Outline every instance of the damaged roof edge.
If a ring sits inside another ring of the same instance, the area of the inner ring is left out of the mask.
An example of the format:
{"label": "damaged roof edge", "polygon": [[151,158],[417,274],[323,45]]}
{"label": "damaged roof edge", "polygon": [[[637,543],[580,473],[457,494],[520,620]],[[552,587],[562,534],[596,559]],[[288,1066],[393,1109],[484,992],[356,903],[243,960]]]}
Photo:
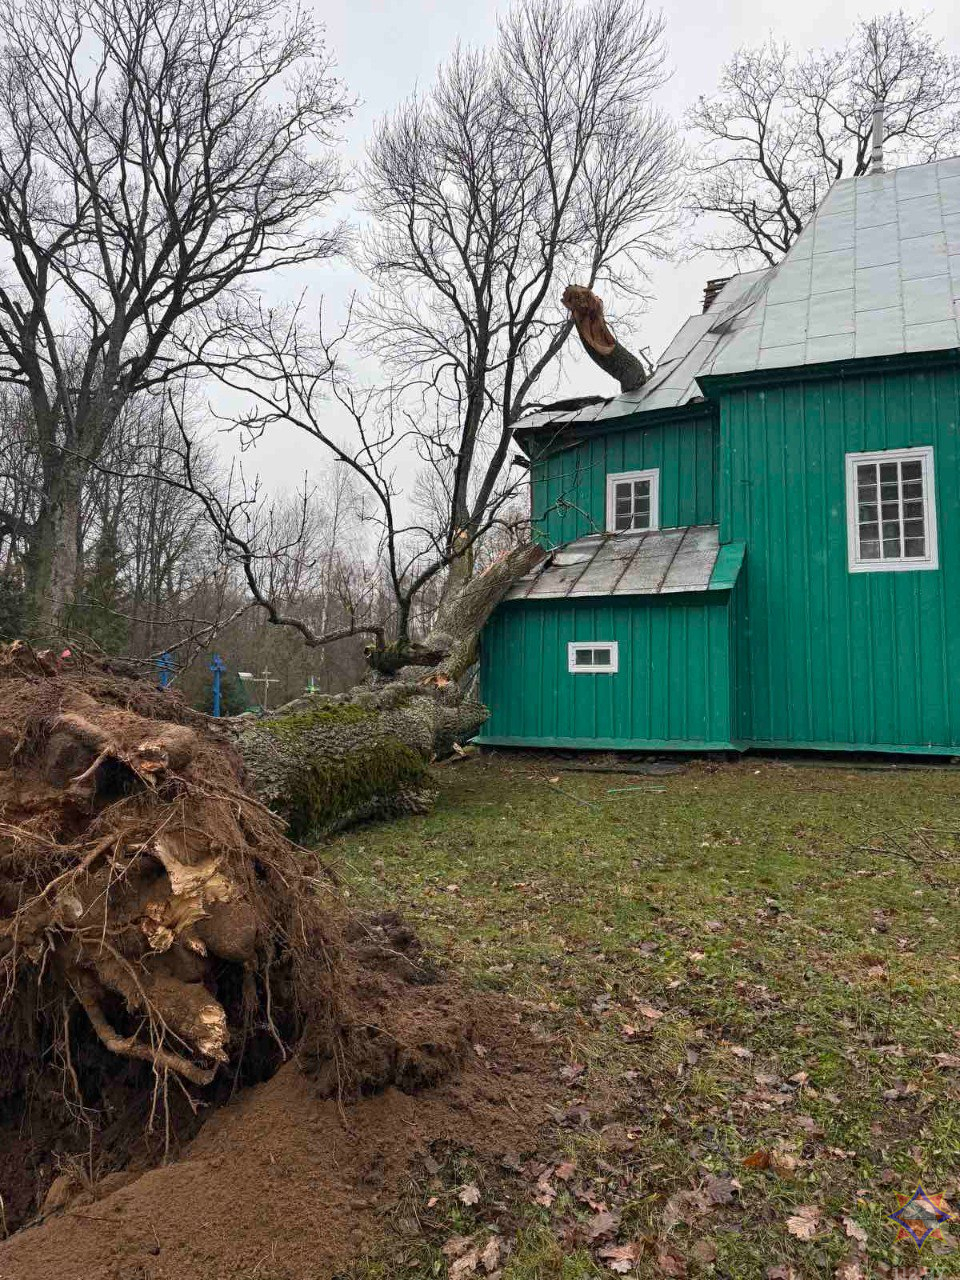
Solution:
{"label": "damaged roof edge", "polygon": [[638,405],[616,417],[609,416],[600,420],[588,421],[578,419],[554,421],[536,425],[523,425],[523,419],[513,430],[513,437],[516,443],[528,456],[532,456],[531,441],[547,438],[543,446],[536,451],[538,457],[572,447],[586,436],[622,428],[628,419],[642,419],[631,423],[632,427],[653,427],[664,422],[710,415],[714,410],[708,398],[701,395],[679,406],[641,411]]}

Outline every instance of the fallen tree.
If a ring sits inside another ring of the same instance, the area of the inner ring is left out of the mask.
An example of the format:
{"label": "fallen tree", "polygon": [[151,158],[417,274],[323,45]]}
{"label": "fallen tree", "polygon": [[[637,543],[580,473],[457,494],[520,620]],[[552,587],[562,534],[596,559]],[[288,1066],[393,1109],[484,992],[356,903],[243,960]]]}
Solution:
{"label": "fallen tree", "polygon": [[510,585],[543,558],[543,549],[530,544],[508,552],[475,576],[445,602],[429,634],[420,642],[370,646],[371,682],[342,695],[315,695],[298,699],[265,718],[247,714],[223,723],[224,730],[232,736],[247,766],[251,788],[262,801],[288,821],[294,839],[308,839],[363,819],[422,811],[433,801],[428,762],[449,754],[455,744],[464,744],[478,731],[488,714],[484,705],[463,695],[459,682],[476,661],[481,628]]}
{"label": "fallen tree", "polygon": [[[427,978],[415,941],[396,919],[362,920],[348,913],[319,857],[286,838],[283,820],[249,792],[250,771],[230,735],[173,696],[65,653],[39,652],[18,642],[0,650],[0,1126],[37,1109],[64,1134],[82,1120],[80,1143],[85,1152],[108,1131],[127,1126],[120,1163],[129,1155],[130,1135],[161,1117],[167,1135],[243,1083],[263,1079],[295,1051],[322,1093],[348,1094],[393,1084],[409,1090],[434,1082],[463,1059],[471,1031],[461,1008],[420,988]],[[382,751],[388,731],[368,728],[377,715],[404,730],[407,712],[372,706],[347,723],[367,725],[362,734]]]}
{"label": "fallen tree", "polygon": [[[378,939],[347,916],[318,856],[291,842],[366,817],[424,808],[432,798],[428,762],[473,735],[487,714],[480,704],[463,697],[456,679],[474,662],[479,628],[511,582],[543,553],[527,547],[503,557],[459,592],[417,651],[407,650],[393,673],[341,696],[303,698],[267,718],[248,715],[217,722],[122,670],[70,650],[38,652],[20,641],[0,651],[0,1103],[36,1093],[38,1077],[74,1109],[96,1106],[122,1059],[154,1106],[172,1078],[207,1091],[223,1079],[257,1078],[299,1045],[326,1089],[428,1081],[461,1054],[467,1031],[449,1019],[420,1019],[420,1039],[388,1030],[395,997],[372,991],[364,973]],[[403,949],[392,935],[383,944],[393,966]],[[153,1074],[153,1093],[135,1073]]]}

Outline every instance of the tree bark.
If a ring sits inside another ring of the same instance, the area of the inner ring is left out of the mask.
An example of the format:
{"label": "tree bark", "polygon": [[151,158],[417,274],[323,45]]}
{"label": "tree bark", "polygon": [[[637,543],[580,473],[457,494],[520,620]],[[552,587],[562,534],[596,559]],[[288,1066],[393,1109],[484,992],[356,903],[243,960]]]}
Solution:
{"label": "tree bark", "polygon": [[33,529],[27,564],[27,619],[31,633],[47,640],[62,622],[75,597],[79,565],[78,546],[82,479],[78,465],[62,456],[50,465],[45,494],[39,517]]}

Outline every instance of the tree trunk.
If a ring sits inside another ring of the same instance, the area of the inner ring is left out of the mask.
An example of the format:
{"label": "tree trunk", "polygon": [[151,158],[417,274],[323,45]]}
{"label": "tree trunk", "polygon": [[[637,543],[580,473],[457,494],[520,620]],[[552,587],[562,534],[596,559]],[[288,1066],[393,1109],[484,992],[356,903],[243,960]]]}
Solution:
{"label": "tree trunk", "polygon": [[40,514],[33,531],[27,562],[27,622],[31,633],[42,639],[50,639],[75,599],[78,570],[78,539],[82,479],[78,465],[62,456],[48,472]]}

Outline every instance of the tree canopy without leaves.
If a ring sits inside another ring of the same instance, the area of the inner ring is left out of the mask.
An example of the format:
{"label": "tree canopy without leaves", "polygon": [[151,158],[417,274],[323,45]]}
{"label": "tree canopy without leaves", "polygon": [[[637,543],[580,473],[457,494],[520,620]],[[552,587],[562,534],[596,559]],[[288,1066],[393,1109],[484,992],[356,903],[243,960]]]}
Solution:
{"label": "tree canopy without leaves", "polygon": [[[399,403],[419,419],[419,453],[445,508],[443,536],[449,548],[481,527],[502,482],[512,426],[550,376],[572,327],[559,299],[566,284],[606,282],[628,292],[639,288],[645,261],[661,248],[661,234],[670,223],[677,161],[673,130],[649,101],[663,77],[662,22],[639,0],[594,0],[577,7],[564,0],[521,0],[500,25],[497,40],[488,50],[458,50],[426,93],[413,97],[379,125],[371,142],[363,189],[372,224],[364,259],[376,289],[363,310],[363,332],[390,371]],[[465,557],[457,572],[470,571]]]}
{"label": "tree canopy without leaves", "polygon": [[[303,431],[353,474],[364,523],[374,528],[393,607],[378,625],[368,618],[355,628],[375,636],[370,660],[383,671],[410,663],[441,664],[455,626],[477,627],[509,583],[503,574],[529,568],[537,549],[511,547],[520,477],[506,466],[512,426],[552,374],[573,325],[559,298],[569,281],[614,283],[623,293],[637,291],[648,255],[659,251],[672,215],[678,158],[673,130],[649,103],[662,74],[662,24],[637,0],[521,0],[503,21],[491,49],[457,51],[425,95],[413,97],[374,131],[362,186],[371,224],[362,256],[375,290],[360,306],[360,318],[335,337],[309,330],[302,306],[293,314],[263,311],[246,327],[242,365],[220,367],[222,381],[249,396],[252,409],[240,425],[258,435],[284,422]],[[232,504],[209,492],[202,495],[211,519],[272,622],[297,627],[312,646],[331,639],[278,608],[269,591],[269,531],[257,526],[248,500]],[[388,384],[364,390],[348,374],[345,343],[359,338],[387,371]],[[464,598],[483,545],[506,535],[506,557]],[[421,464],[413,486],[399,483],[411,457]],[[471,644],[457,640],[458,668],[469,664]],[[434,619],[443,640],[416,643]],[[331,399],[344,413],[332,416]]]}
{"label": "tree canopy without leaves", "polygon": [[887,159],[899,164],[923,162],[954,153],[960,145],[960,59],[947,53],[925,28],[925,20],[899,11],[859,22],[851,38],[839,49],[800,54],[774,41],[738,52],[724,67],[717,94],[700,98],[687,119],[699,138],[693,161],[692,208],[702,219],[701,247],[732,255],[759,255],[774,264],[789,248],[834,180],[861,175],[869,170],[873,113],[878,103],[883,105],[883,134]]}
{"label": "tree canopy without leaves", "polygon": [[248,302],[247,289],[267,271],[328,255],[337,237],[318,229],[317,216],[341,184],[328,144],[348,106],[310,22],[277,0],[6,0],[0,7],[0,239],[5,259],[0,295],[0,378],[27,388],[42,462],[42,501],[31,529],[28,587],[41,629],[72,599],[76,579],[78,499],[85,468],[100,455],[129,398],[197,367],[228,344],[233,320]]}

